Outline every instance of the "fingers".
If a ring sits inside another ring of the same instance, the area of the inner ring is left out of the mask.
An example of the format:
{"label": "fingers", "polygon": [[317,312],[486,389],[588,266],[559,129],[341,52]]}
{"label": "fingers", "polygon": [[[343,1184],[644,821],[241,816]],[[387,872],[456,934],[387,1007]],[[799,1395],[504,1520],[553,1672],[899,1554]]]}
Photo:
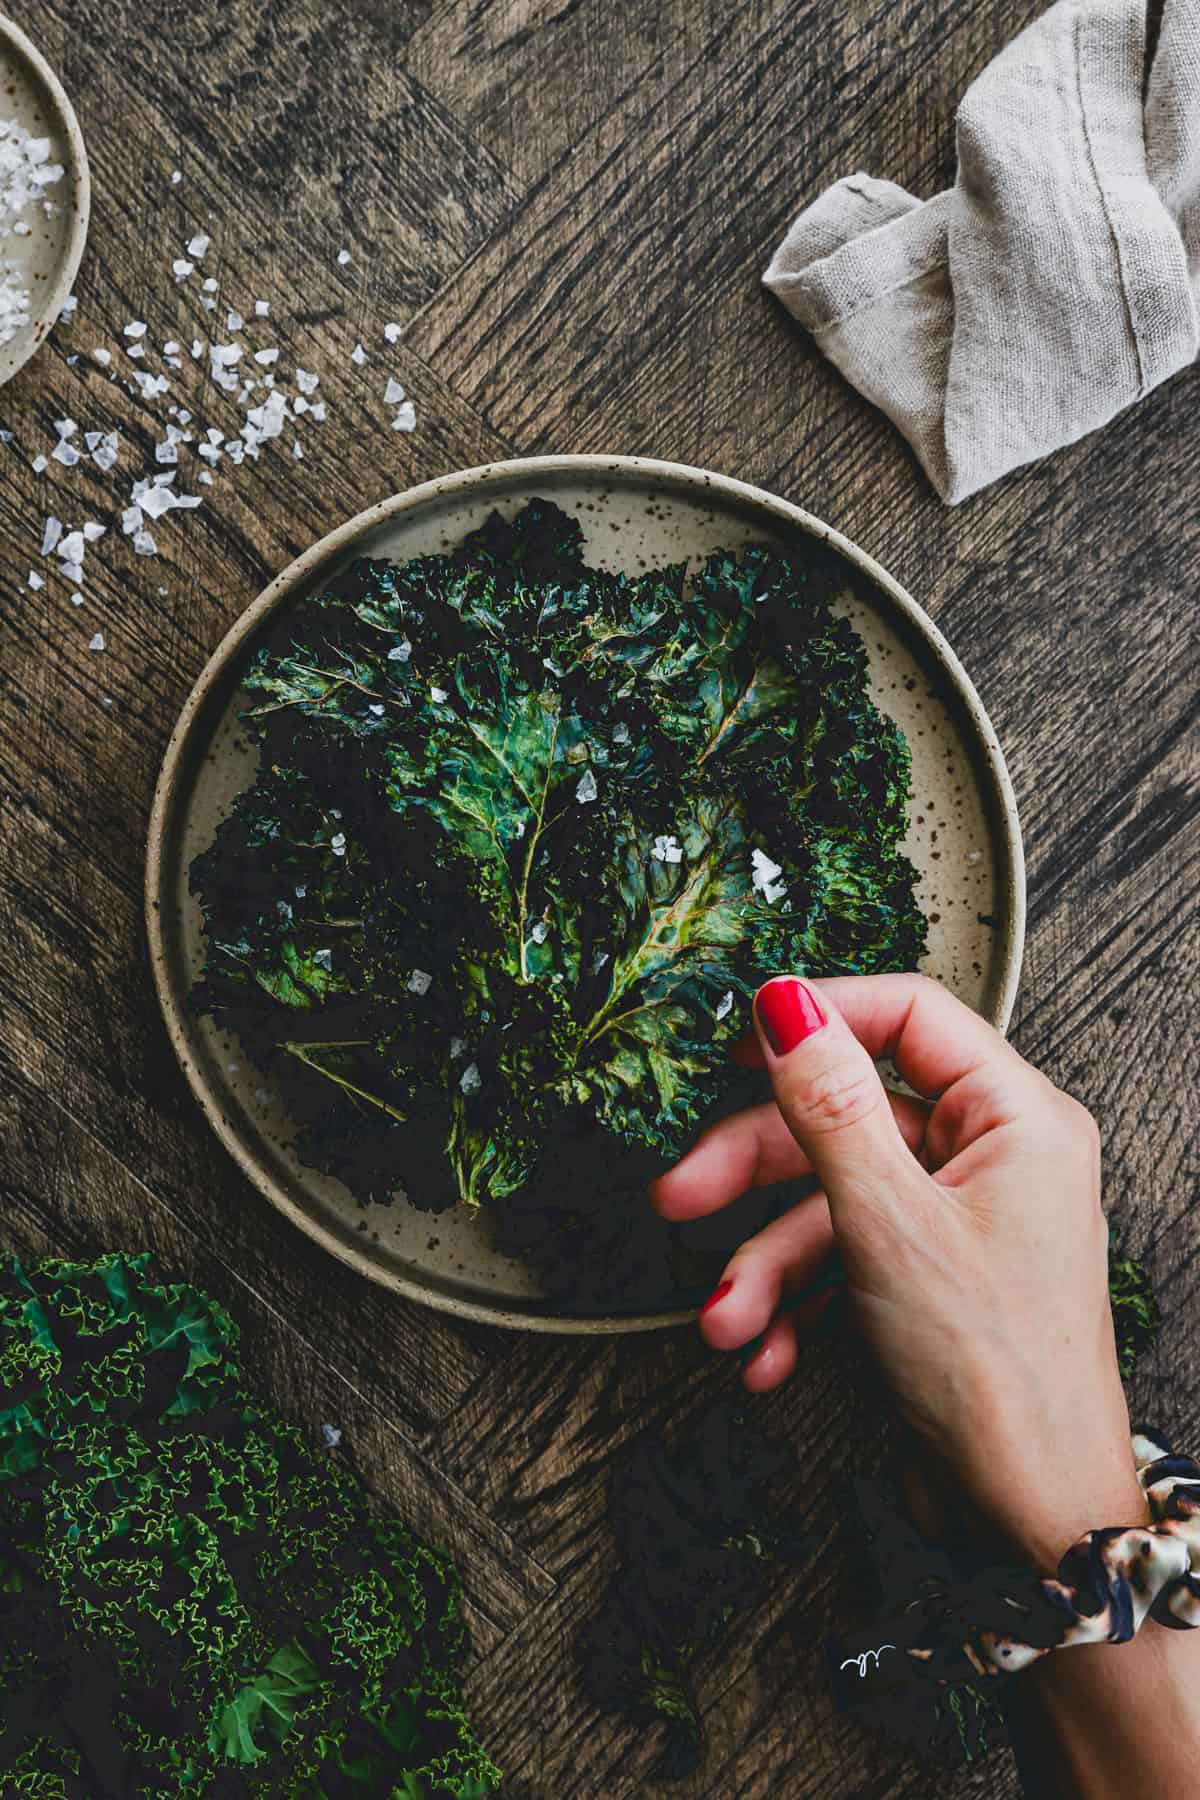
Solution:
{"label": "fingers", "polygon": [[891,1057],[904,1080],[919,1093],[934,1099],[962,1078],[984,1068],[993,1074],[994,1083],[1017,1084],[1025,1092],[1029,1082],[1045,1082],[993,1027],[938,982],[916,974],[891,974],[861,977],[838,977],[811,983],[818,997],[833,1003],[851,1031],[872,1058]]}
{"label": "fingers", "polygon": [[[725,1268],[723,1279],[700,1314],[700,1331],[712,1348],[724,1350],[737,1349],[765,1331],[784,1293],[797,1289],[813,1278],[833,1248],[834,1240],[828,1204],[824,1196],[816,1193],[762,1229],[737,1250]],[[812,1302],[816,1312],[820,1312],[820,1301]],[[797,1315],[803,1321],[804,1308]]]}
{"label": "fingers", "polygon": [[828,1195],[840,1236],[844,1222],[856,1239],[870,1230],[870,1215],[859,1216],[865,1199],[871,1201],[870,1214],[893,1215],[927,1179],[905,1143],[872,1057],[829,998],[830,983],[819,991],[795,976],[782,976],[765,984],[755,998],[755,1020],[778,1108]]}
{"label": "fingers", "polygon": [[782,1384],[795,1370],[799,1353],[797,1320],[791,1315],[783,1315],[774,1319],[768,1328],[761,1346],[743,1371],[743,1383],[749,1391],[756,1393],[768,1392]]}
{"label": "fingers", "polygon": [[[812,1164],[783,1118],[774,1099],[727,1117],[710,1128],[674,1167],[651,1183],[650,1198],[655,1210],[667,1220],[686,1220],[714,1214],[751,1188],[812,1175]],[[921,1148],[929,1110],[923,1103],[890,1091],[886,1096],[905,1143],[914,1154]]]}

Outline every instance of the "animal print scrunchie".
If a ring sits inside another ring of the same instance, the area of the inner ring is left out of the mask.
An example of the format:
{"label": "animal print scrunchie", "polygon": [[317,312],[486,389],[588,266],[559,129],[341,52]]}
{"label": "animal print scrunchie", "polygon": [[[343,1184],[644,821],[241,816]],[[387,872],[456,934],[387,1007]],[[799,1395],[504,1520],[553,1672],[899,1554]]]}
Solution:
{"label": "animal print scrunchie", "polygon": [[826,1649],[836,1702],[843,1710],[878,1701],[887,1688],[921,1678],[943,1686],[1017,1672],[1053,1650],[1080,1644],[1129,1641],[1147,1616],[1176,1630],[1200,1626],[1200,1464],[1173,1453],[1160,1435],[1138,1434],[1131,1441],[1139,1485],[1148,1500],[1151,1525],[1105,1527],[1088,1532],[1064,1553],[1054,1580],[1014,1567],[991,1566],[963,1581],[948,1583],[926,1573],[920,1580],[924,1589],[895,1617],[878,1620],[866,1631],[828,1641]]}

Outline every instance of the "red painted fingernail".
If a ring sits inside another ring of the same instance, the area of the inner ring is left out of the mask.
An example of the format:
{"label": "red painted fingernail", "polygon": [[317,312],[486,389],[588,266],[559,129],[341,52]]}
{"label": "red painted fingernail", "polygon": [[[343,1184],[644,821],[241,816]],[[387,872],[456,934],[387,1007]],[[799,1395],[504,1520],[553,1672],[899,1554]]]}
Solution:
{"label": "red painted fingernail", "polygon": [[827,1018],[812,990],[801,979],[791,976],[775,978],[758,991],[755,1002],[755,1008],[768,1042],[776,1055],[784,1055],[827,1024]]}
{"label": "red painted fingernail", "polygon": [[707,1312],[725,1297],[732,1288],[733,1284],[731,1280],[726,1280],[721,1282],[701,1308],[700,1311],[701,1315]]}

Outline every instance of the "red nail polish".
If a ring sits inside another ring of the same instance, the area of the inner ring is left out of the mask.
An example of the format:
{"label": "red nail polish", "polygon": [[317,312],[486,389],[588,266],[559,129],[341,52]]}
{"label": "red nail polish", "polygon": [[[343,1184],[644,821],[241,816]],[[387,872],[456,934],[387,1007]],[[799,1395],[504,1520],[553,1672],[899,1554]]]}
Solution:
{"label": "red nail polish", "polygon": [[725,1280],[720,1283],[704,1304],[700,1310],[701,1315],[708,1311],[727,1295],[732,1288],[733,1284],[731,1280]]}
{"label": "red nail polish", "polygon": [[785,976],[771,980],[758,991],[754,1006],[768,1042],[777,1056],[785,1055],[807,1038],[827,1024],[827,1018],[812,990],[800,978]]}

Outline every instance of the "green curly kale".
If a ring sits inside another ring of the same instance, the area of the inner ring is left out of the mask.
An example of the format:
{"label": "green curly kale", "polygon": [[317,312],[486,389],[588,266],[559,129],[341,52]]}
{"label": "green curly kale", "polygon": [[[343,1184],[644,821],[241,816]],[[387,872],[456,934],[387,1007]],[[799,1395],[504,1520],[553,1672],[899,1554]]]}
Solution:
{"label": "green curly kale", "polygon": [[393,1520],[370,1516],[359,1485],[244,1393],[235,1357],[236,1327],[217,1304],[189,1287],[154,1287],[143,1276],[146,1259],[113,1255],[87,1266],[51,1260],[28,1272],[10,1258],[0,1272],[0,1788],[6,1794],[86,1800],[211,1796],[213,1800],[436,1800],[482,1800],[499,1787],[499,1774],[474,1738],[462,1709],[457,1670],[465,1645],[458,1582],[450,1562]]}
{"label": "green curly kale", "polygon": [[632,576],[587,568],[579,524],[541,500],[507,523],[496,515],[454,551],[397,565],[363,560],[291,612],[247,668],[248,724],[261,743],[261,772],[191,871],[207,932],[207,964],[195,1003],[238,1032],[252,1056],[279,1079],[303,1128],[306,1159],[339,1174],[363,1198],[386,1198],[398,1163],[441,1163],[449,1179],[422,1204],[497,1201],[529,1184],[550,1131],[564,1125],[671,1158],[729,1085],[729,1049],[748,1027],[751,995],[770,971],[863,972],[912,968],[925,946],[913,868],[902,853],[910,763],[902,734],[868,699],[866,652],[849,623],[832,611],[833,566],[758,548],[710,557],[689,582],[683,565]]}

